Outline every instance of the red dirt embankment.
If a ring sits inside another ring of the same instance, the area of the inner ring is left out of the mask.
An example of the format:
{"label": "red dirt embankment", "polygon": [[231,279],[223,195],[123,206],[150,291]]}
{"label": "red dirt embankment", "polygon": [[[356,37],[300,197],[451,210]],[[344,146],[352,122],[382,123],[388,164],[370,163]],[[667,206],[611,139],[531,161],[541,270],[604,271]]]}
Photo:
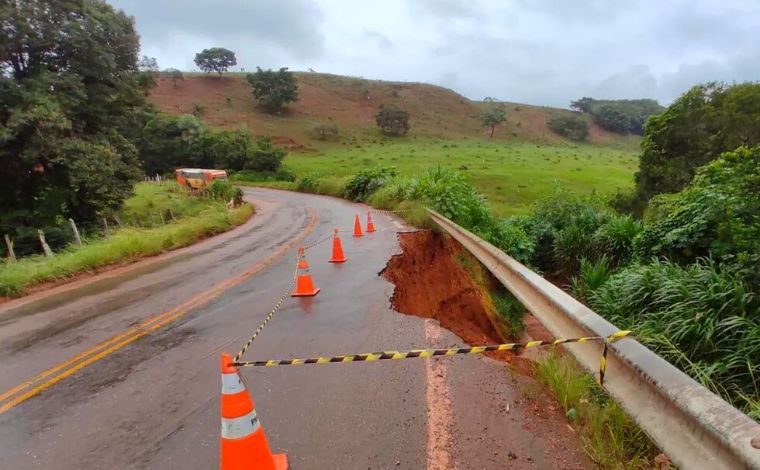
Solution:
{"label": "red dirt embankment", "polygon": [[[478,285],[469,273],[456,260],[457,255],[464,249],[455,241],[430,231],[399,233],[400,245],[404,253],[392,257],[382,275],[396,286],[391,302],[395,310],[402,313],[438,320],[443,327],[457,335],[469,345],[499,344],[504,341],[492,322],[493,306],[485,286]],[[515,364],[517,357],[511,350],[486,354],[495,359]],[[521,371],[529,372],[530,367],[520,361]]]}

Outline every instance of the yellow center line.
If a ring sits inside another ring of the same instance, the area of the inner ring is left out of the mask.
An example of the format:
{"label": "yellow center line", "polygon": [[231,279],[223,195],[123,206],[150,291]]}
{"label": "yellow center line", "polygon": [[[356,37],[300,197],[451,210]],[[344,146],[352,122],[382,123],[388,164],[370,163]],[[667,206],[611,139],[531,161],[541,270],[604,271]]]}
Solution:
{"label": "yellow center line", "polygon": [[[309,224],[298,236],[280,247],[269,256],[256,264],[250,269],[234,277],[224,281],[181,304],[154,316],[133,327],[86,350],[65,361],[50,368],[12,388],[0,394],[0,402],[7,400],[4,404],[0,405],[0,414],[12,408],[43,391],[87,366],[104,358],[127,345],[187,314],[194,309],[204,305],[232,287],[240,284],[267,267],[291,248],[305,238],[316,226],[316,212],[312,209],[309,214]],[[33,385],[49,377],[51,377],[35,387]]]}

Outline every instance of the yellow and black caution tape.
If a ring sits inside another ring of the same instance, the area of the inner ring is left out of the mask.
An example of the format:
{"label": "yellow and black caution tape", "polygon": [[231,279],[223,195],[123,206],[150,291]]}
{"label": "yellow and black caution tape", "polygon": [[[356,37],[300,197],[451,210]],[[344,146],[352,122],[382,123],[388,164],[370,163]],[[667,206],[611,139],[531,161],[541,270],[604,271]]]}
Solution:
{"label": "yellow and black caution tape", "polygon": [[265,318],[264,320],[255,331],[251,337],[241,349],[232,359],[237,363],[267,324],[277,312],[285,300],[293,290],[295,286],[298,273],[298,266],[303,254],[300,249],[296,261],[296,268],[293,277],[292,282],[287,290],[280,297],[273,308]]}
{"label": "yellow and black caution tape", "polygon": [[239,362],[236,358],[232,365],[239,367],[270,367],[294,365],[323,364],[357,362],[370,362],[384,360],[395,360],[417,358],[427,359],[438,356],[450,356],[466,354],[481,354],[486,352],[516,350],[542,346],[552,346],[570,343],[580,343],[594,341],[604,341],[604,346],[600,368],[600,382],[603,382],[606,365],[606,357],[609,344],[630,335],[631,331],[625,331],[617,332],[607,337],[598,336],[563,339],[557,339],[550,341],[532,341],[524,343],[511,343],[460,348],[413,350],[403,352],[395,351],[387,351],[350,355],[326,357],[317,357],[302,359],[293,359],[254,361]]}
{"label": "yellow and black caution tape", "polygon": [[371,209],[370,212],[375,213],[392,215],[393,214],[405,213],[410,211],[410,209],[389,210],[375,209]]}

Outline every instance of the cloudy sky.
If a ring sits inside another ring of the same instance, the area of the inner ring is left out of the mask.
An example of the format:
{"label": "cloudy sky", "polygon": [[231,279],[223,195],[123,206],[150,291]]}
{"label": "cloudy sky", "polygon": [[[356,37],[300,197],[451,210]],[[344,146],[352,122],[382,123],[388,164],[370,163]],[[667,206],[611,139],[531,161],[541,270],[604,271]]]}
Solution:
{"label": "cloudy sky", "polygon": [[194,70],[194,53],[206,47],[220,46],[235,50],[238,60],[236,70],[287,66],[294,70],[307,70],[391,80],[428,82],[445,86],[476,100],[488,96],[510,101],[559,106],[579,97],[616,98],[652,97],[666,104],[697,82],[715,81],[760,81],[760,0],[182,0],[107,0],[135,18],[144,54],[156,57],[161,67]]}

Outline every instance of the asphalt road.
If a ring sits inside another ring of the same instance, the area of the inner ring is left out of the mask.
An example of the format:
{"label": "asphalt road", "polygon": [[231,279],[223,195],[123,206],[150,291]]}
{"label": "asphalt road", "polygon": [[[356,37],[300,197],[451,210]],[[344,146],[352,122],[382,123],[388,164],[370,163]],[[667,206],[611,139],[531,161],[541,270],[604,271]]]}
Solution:
{"label": "asphalt road", "polygon": [[[338,227],[349,231],[355,214],[367,208],[331,198],[260,189],[245,191],[259,209],[246,225],[189,248],[0,306],[0,469],[209,469],[218,468],[220,352],[235,354],[291,283],[297,246],[317,241]],[[465,356],[436,359],[247,369],[243,372],[272,449],[288,454],[292,469],[584,468],[588,466],[564,423],[543,419],[519,389],[520,378],[509,373],[504,365],[484,357]],[[316,298],[288,299],[244,357],[252,360],[320,356],[462,344],[460,340],[434,322],[393,312],[389,302],[394,287],[378,275],[398,247],[396,232],[404,226],[386,215],[374,216],[379,231],[355,240],[347,233],[342,236],[349,262],[342,265],[329,264],[330,242],[319,245],[306,252],[313,277],[322,290]]]}

